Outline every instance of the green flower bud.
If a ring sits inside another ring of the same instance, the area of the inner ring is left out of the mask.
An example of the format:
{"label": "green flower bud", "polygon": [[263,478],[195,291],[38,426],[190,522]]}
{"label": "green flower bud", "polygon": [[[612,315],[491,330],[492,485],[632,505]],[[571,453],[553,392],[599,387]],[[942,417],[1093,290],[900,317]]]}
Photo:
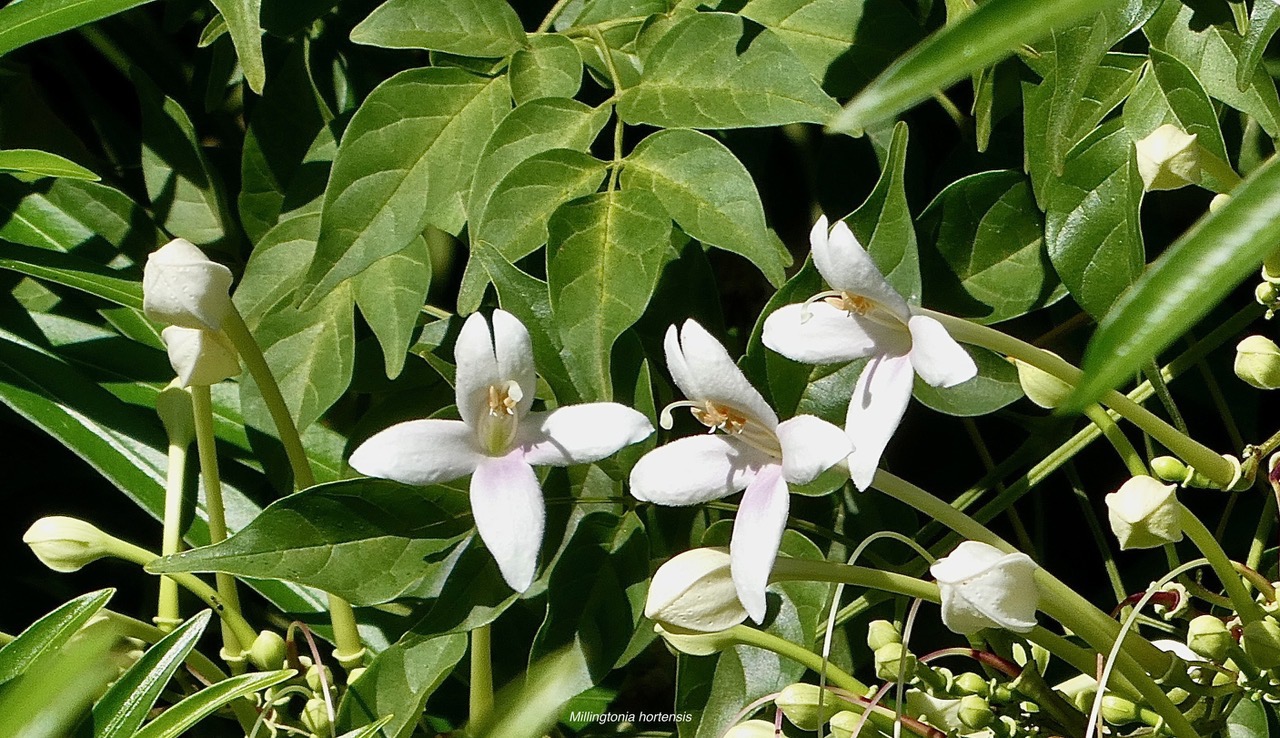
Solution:
{"label": "green flower bud", "polygon": [[1058,378],[1030,364],[1015,358],[1013,362],[1018,372],[1019,382],[1024,393],[1033,403],[1043,408],[1050,409],[1056,408],[1071,392],[1072,386]]}
{"label": "green flower bud", "polygon": [[48,516],[38,520],[24,533],[23,540],[42,563],[54,571],[66,573],[77,571],[85,565],[110,554],[110,544],[114,539],[87,522],[74,518],[62,516]]}
{"label": "green flower bud", "polygon": [[917,664],[916,658],[899,643],[888,643],[876,650],[874,656],[876,675],[880,680],[897,682],[901,678],[904,682],[909,681],[914,677]]}
{"label": "green flower bud", "polygon": [[1249,623],[1244,626],[1241,644],[1246,654],[1254,665],[1262,669],[1269,669],[1280,666],[1280,624],[1268,617]]}
{"label": "green flower bud", "polygon": [[1255,299],[1260,305],[1270,308],[1275,307],[1280,300],[1280,291],[1274,283],[1263,281],[1256,286],[1255,291]]}
{"label": "green flower bud", "polygon": [[330,732],[331,720],[328,706],[323,698],[313,697],[307,701],[301,715],[301,724],[315,736],[328,736]]}
{"label": "green flower bud", "polygon": [[[860,714],[852,711],[842,711],[833,716],[830,720],[829,725],[834,738],[852,738],[854,732],[862,721]],[[867,721],[862,732],[863,736],[879,734],[871,728],[871,724]]]}
{"label": "green flower bud", "polygon": [[1215,662],[1220,663],[1226,659],[1230,649],[1235,645],[1235,641],[1225,623],[1212,615],[1200,615],[1189,622],[1186,642],[1187,646],[1198,655]]}
{"label": "green flower bud", "polygon": [[1153,473],[1156,478],[1169,483],[1180,484],[1187,478],[1188,467],[1180,460],[1172,456],[1161,456],[1151,459],[1150,466]]}
{"label": "green flower bud", "polygon": [[1196,134],[1189,134],[1172,124],[1164,124],[1135,144],[1138,170],[1147,191],[1176,189],[1199,182],[1201,178],[1200,151]]}
{"label": "green flower bud", "polygon": [[1109,511],[1109,522],[1122,550],[1152,548],[1180,541],[1183,536],[1181,524],[1182,508],[1176,497],[1176,485],[1162,484],[1153,477],[1139,475],[1128,480],[1115,492],[1108,494],[1104,499]]}
{"label": "green flower bud", "polygon": [[[773,701],[792,724],[804,731],[815,731],[839,711],[856,709],[855,705],[841,698],[829,690],[822,690],[815,685],[804,683],[796,683],[784,688]],[[818,703],[821,695],[822,708],[819,712]]]}
{"label": "green flower bud", "polygon": [[683,629],[673,625],[664,625],[660,623],[655,625],[654,629],[674,650],[688,655],[699,656],[712,655],[732,646],[738,642],[726,631],[708,633]]}
{"label": "green flower bud", "polygon": [[195,440],[195,426],[191,395],[174,380],[156,398],[156,410],[166,431],[170,445],[185,447],[190,445]]}
{"label": "green flower bud", "polygon": [[990,685],[987,680],[980,675],[973,672],[963,672],[955,677],[953,687],[956,692],[962,694],[971,694],[985,697],[989,695],[990,689]]}
{"label": "green flower bud", "polygon": [[866,640],[868,647],[873,651],[879,650],[882,646],[890,644],[901,644],[902,640],[898,627],[892,622],[885,620],[874,620],[869,623]]}
{"label": "green flower bud", "polygon": [[976,695],[967,695],[960,698],[958,712],[959,721],[966,727],[975,730],[980,730],[991,724],[995,719],[995,715],[986,699]]}
{"label": "green flower bud", "polygon": [[1112,694],[1107,694],[1102,697],[1101,708],[1101,715],[1105,721],[1114,725],[1123,725],[1140,721],[1140,712],[1138,706],[1128,700]]}
{"label": "green flower bud", "polygon": [[1271,340],[1259,335],[1254,335],[1246,338],[1237,345],[1234,369],[1237,376],[1246,383],[1258,389],[1269,390],[1280,388],[1280,348]]}
{"label": "green flower bud", "polygon": [[[332,689],[335,684],[331,669],[326,666],[313,664],[306,669],[305,674],[305,680],[309,688],[315,693],[320,694],[327,688]],[[323,683],[321,678],[323,675]]]}
{"label": "green flower bud", "polygon": [[262,630],[248,650],[248,657],[253,665],[264,671],[278,670],[282,668],[285,660],[286,652],[286,645],[283,637],[274,631],[268,630]]}
{"label": "green flower bud", "polygon": [[1216,212],[1224,207],[1230,202],[1231,198],[1229,194],[1222,193],[1214,196],[1211,200],[1209,206],[1209,212]]}
{"label": "green flower bud", "polygon": [[724,733],[723,738],[775,738],[775,729],[773,723],[761,720],[750,720],[745,722],[737,724]]}
{"label": "green flower bud", "polygon": [[1083,712],[1089,712],[1092,702],[1097,692],[1097,681],[1091,676],[1087,674],[1080,674],[1054,686],[1054,690],[1060,692],[1072,704]]}

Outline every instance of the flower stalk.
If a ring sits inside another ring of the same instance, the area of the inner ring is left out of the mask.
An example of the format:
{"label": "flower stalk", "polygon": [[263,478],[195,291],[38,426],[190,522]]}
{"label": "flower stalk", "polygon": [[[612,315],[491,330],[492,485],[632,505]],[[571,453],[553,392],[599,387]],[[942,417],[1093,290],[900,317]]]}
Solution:
{"label": "flower stalk", "polygon": [[470,633],[471,646],[470,665],[469,724],[474,725],[482,725],[487,721],[493,709],[494,697],[491,664],[491,624],[475,627]]}
{"label": "flower stalk", "polygon": [[1183,530],[1208,562],[1221,582],[1237,613],[1245,624],[1260,620],[1266,615],[1260,606],[1250,595],[1234,565],[1211,532],[1198,517],[1183,507],[1181,518]]}
{"label": "flower stalk", "polygon": [[[171,555],[181,550],[181,522],[184,490],[186,481],[187,445],[176,443],[172,437],[168,447],[168,462],[166,476],[164,513],[162,539],[162,555]],[[154,621],[162,631],[169,632],[182,622],[179,607],[177,582],[166,575],[160,578],[157,611]]]}

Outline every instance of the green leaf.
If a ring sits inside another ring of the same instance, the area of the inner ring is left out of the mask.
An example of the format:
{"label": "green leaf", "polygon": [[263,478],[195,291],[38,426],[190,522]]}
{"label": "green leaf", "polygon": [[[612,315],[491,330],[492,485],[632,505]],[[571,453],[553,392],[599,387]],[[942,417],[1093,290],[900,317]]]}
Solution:
{"label": "green leaf", "polygon": [[11,3],[0,9],[0,56],[30,43],[88,24],[144,4],[150,0],[24,0],[23,2]]}
{"label": "green leaf", "polygon": [[388,716],[384,726],[370,736],[378,735],[382,738],[406,738],[417,723],[427,700],[443,682],[467,652],[468,638],[464,633],[430,637],[409,633],[376,657],[361,676],[351,684],[338,707],[336,725],[338,730],[349,730],[383,716]]}
{"label": "green leaf", "polygon": [[426,238],[419,235],[403,250],[374,262],[370,267],[353,279],[356,303],[378,340],[383,352],[386,375],[390,380],[399,375],[403,367],[432,278],[432,268],[430,251]]}
{"label": "green leaf", "polygon": [[576,95],[581,85],[583,64],[581,55],[573,41],[563,36],[554,34],[543,34],[530,37],[529,48],[516,51],[512,56],[509,70],[512,95],[517,105],[540,98],[552,97],[571,98]]}
{"label": "green leaf", "polygon": [[864,3],[847,0],[749,0],[738,12],[742,15],[766,27],[777,35],[805,65],[814,79],[824,80],[835,61],[849,52],[854,43],[864,10]]}
{"label": "green leaf", "polygon": [[791,264],[791,255],[768,231],[759,194],[749,172],[728,148],[708,135],[690,130],[664,130],[645,138],[625,160],[621,181],[624,188],[649,190],[655,195],[685,233],[699,241],[743,256],[757,266],[774,285],[781,285],[785,278],[784,269]]}
{"label": "green leaf", "polygon": [[378,604],[405,596],[432,597],[453,565],[453,555],[473,527],[465,493],[443,486],[420,488],[377,479],[357,479],[316,486],[274,502],[245,527],[221,543],[174,554],[152,563],[148,569],[158,573],[216,571],[247,577],[282,580],[312,586],[340,596],[357,605]]}
{"label": "green leaf", "polygon": [[1260,126],[1273,137],[1280,134],[1280,102],[1274,82],[1262,67],[1256,68],[1243,90],[1238,81],[1241,58],[1245,41],[1236,31],[1235,21],[1227,4],[1196,3],[1194,7],[1177,2],[1165,2],[1143,29],[1152,46],[1178,58],[1196,75],[1210,96],[1255,118]]}
{"label": "green leaf", "polygon": [[1192,72],[1176,58],[1153,47],[1150,51],[1151,71],[1144,75],[1126,102],[1123,111],[1125,126],[1134,142],[1140,140],[1162,125],[1169,123],[1197,136],[1197,143],[1224,162],[1229,161],[1226,146],[1218,121],[1217,112],[1206,91]]}
{"label": "green leaf", "polygon": [[987,324],[1015,318],[1053,301],[1060,285],[1044,247],[1043,224],[1027,178],[1020,171],[1000,170],[978,173],[955,181],[943,190],[921,215],[921,222],[936,234],[933,245],[937,266],[925,272],[930,304],[939,310]]}
{"label": "green leaf", "polygon": [[200,246],[228,249],[235,236],[221,180],[203,154],[195,128],[187,114],[175,100],[166,96],[139,71],[132,76],[142,106],[142,144],[141,165],[147,193],[158,219],[166,231]]}
{"label": "green leaf", "polygon": [[1104,392],[1117,386],[1181,336],[1225,298],[1239,283],[1256,271],[1265,257],[1276,249],[1275,235],[1280,227],[1280,160],[1272,158],[1237,187],[1227,205],[1202,217],[1193,228],[1171,245],[1116,302],[1101,322],[1087,348],[1083,361],[1084,375],[1068,403],[1076,408],[1099,397]]}
{"label": "green leaf", "polygon": [[82,180],[56,179],[35,186],[7,177],[0,177],[0,240],[54,251],[75,252],[79,256],[104,265],[114,262],[122,253],[137,262],[167,240],[140,206],[123,193],[110,187]]}
{"label": "green leaf", "polygon": [[506,77],[488,79],[454,68],[407,69],[375,87],[357,111],[343,136],[326,190],[318,244],[306,281],[304,306],[312,306],[342,282],[364,270],[374,262],[403,248],[430,224],[456,235],[464,224],[463,196],[472,177],[474,163],[489,133],[510,107]]}
{"label": "green leaf", "polygon": [[854,133],[898,115],[931,95],[1008,56],[1021,46],[1044,37],[1052,31],[1109,6],[1106,0],[988,0],[955,22],[940,29],[897,61],[859,93],[828,125],[835,132]]}
{"label": "green leaf", "polygon": [[978,368],[977,377],[950,388],[934,388],[916,376],[912,395],[929,408],[949,415],[967,417],[989,414],[1021,398],[1023,394],[1016,369],[1005,357],[982,348],[969,345],[962,345],[965,351],[970,354]]}
{"label": "green leaf", "polygon": [[245,80],[254,92],[262,94],[266,80],[266,71],[262,48],[260,17],[262,0],[211,0],[225,21],[242,68]]}
{"label": "green leaf", "polygon": [[626,88],[617,106],[620,117],[629,124],[648,124],[671,128],[685,127],[710,129],[772,126],[792,123],[825,121],[838,110],[835,102],[822,91],[793,52],[773,33],[737,15],[718,13],[699,13],[678,23],[659,40],[646,60],[639,84]]}
{"label": "green leaf", "polygon": [[22,173],[39,177],[56,177],[94,181],[98,181],[100,177],[92,171],[58,155],[34,149],[10,149],[0,151],[0,172]]}
{"label": "green leaf", "polygon": [[504,57],[525,46],[525,33],[519,17],[505,0],[388,0],[352,30],[350,38],[354,43],[387,48],[427,49],[475,57]]}
{"label": "green leaf", "polygon": [[1049,256],[1062,282],[1079,305],[1096,318],[1104,315],[1119,296],[1137,279],[1145,264],[1145,255],[1139,221],[1139,209],[1143,193],[1143,185],[1136,166],[1133,142],[1118,119],[1105,124],[1083,141],[1068,155],[1061,178],[1049,181],[1046,196],[1045,238]]}
{"label": "green leaf", "polygon": [[671,221],[658,198],[643,190],[623,190],[596,194],[569,202],[555,211],[550,220],[547,265],[549,295],[565,353],[574,359],[567,364],[584,398],[600,401],[612,399],[611,350],[618,337],[644,313],[663,265],[675,256],[670,247]]}
{"label": "green leaf", "polygon": [[[558,207],[569,201],[596,192],[608,172],[604,163],[584,153],[567,149],[553,149],[533,155],[516,166],[497,184],[483,211],[478,217],[470,234],[473,259],[481,245],[496,248],[507,262],[514,262],[535,251],[548,241],[548,220]],[[459,296],[459,312],[478,307],[488,281],[482,272],[474,272],[469,283],[464,276],[464,285]]]}
{"label": "green leaf", "polygon": [[254,673],[234,676],[205,688],[170,707],[136,733],[132,738],[180,738],[191,728],[212,713],[231,702],[289,679],[297,673],[292,670]]}
{"label": "green leaf", "polygon": [[6,255],[0,258],[0,269],[7,269],[38,279],[73,288],[129,308],[141,310],[142,306],[142,288],[140,282],[115,276],[110,270],[75,256],[41,249],[8,245],[2,253]]}
{"label": "green leaf", "polygon": [[1247,90],[1259,68],[1265,50],[1270,40],[1280,28],[1280,4],[1257,2],[1252,7],[1236,71],[1237,86],[1242,91]]}
{"label": "green leaf", "polygon": [[0,649],[0,685],[20,676],[47,655],[55,654],[86,622],[102,609],[115,593],[115,589],[109,588],[85,594],[66,603],[28,627],[12,641]]}
{"label": "green leaf", "polygon": [[890,284],[910,302],[918,304],[921,294],[921,278],[916,236],[905,192],[905,164],[909,134],[905,122],[895,126],[882,173],[874,189],[860,207],[844,219]]}
{"label": "green leaf", "polygon": [[213,613],[206,609],[186,621],[154,645],[116,681],[94,706],[91,717],[94,738],[132,738],[176,671],[190,653],[205,630]]}

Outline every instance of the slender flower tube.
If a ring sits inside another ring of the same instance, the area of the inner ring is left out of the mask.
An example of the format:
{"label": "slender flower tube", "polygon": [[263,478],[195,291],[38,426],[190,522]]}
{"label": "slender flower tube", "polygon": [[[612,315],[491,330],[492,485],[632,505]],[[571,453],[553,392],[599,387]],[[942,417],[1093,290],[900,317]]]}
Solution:
{"label": "slender flower tube", "polygon": [[722,345],[694,320],[687,320],[681,329],[671,326],[665,337],[665,354],[673,379],[688,399],[666,407],[661,420],[664,428],[671,428],[673,407],[689,407],[694,417],[709,429],[708,434],[680,439],[649,452],[637,462],[630,476],[630,491],[638,499],[665,505],[691,505],[725,497],[745,489],[730,543],[731,572],[739,599],[753,620],[759,624],[766,614],[765,590],[785,526],[789,507],[789,484],[806,484],[848,456],[851,450],[849,439],[836,427],[814,416],[802,415],[782,422],[734,363]]}
{"label": "slender flower tube", "polygon": [[813,262],[832,289],[813,296],[804,303],[784,306],[765,319],[762,342],[769,348],[793,360],[815,364],[836,363],[871,358],[858,379],[846,415],[846,429],[854,448],[849,460],[851,478],[862,491],[870,485],[881,455],[904,415],[916,375],[932,387],[949,388],[976,377],[977,369],[972,359],[936,319],[917,313],[884,277],[845,223],[839,220],[828,232],[828,220],[822,215],[810,233]]}
{"label": "slender flower tube", "polygon": [[938,582],[942,603],[942,615],[945,626],[957,633],[967,636],[988,627],[1002,628],[1021,633],[1029,632],[1036,627],[1035,615],[1040,598],[1034,576],[1037,565],[1024,553],[1006,553],[988,544],[975,541],[964,541],[948,556],[938,560],[929,569]]}
{"label": "slender flower tube", "polygon": [[532,412],[536,375],[529,332],[517,318],[502,310],[493,311],[492,326],[478,313],[465,322],[456,342],[456,404],[463,420],[420,419],[396,424],[370,437],[353,452],[349,464],[360,473],[416,485],[443,483],[471,474],[470,497],[477,530],[496,560],[506,582],[516,591],[525,592],[533,581],[545,522],[545,507],[534,465],[566,466],[597,461],[649,436],[654,431],[647,417],[635,410],[610,401],[561,407],[549,412]]}

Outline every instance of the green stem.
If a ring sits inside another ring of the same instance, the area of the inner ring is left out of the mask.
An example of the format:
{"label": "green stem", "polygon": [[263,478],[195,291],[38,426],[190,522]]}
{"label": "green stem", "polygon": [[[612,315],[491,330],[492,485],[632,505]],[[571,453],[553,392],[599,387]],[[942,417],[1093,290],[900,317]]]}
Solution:
{"label": "green stem", "polygon": [[487,721],[492,711],[494,699],[491,663],[491,625],[487,624],[473,629],[470,633],[471,642],[470,669],[469,724],[480,725]]}
{"label": "green stem", "polygon": [[[1121,393],[1111,390],[1103,395],[1102,402],[1142,429],[1187,463],[1225,489],[1235,480],[1235,467],[1215,452],[1182,433]],[[923,309],[921,312],[940,321],[957,341],[980,346],[1022,360],[1072,385],[1078,384],[1082,375],[1081,371],[1056,355],[996,330],[945,314]]]}
{"label": "green stem", "polygon": [[550,10],[536,29],[534,33],[543,33],[549,30],[558,16],[572,0],[558,0]]}
{"label": "green stem", "polygon": [[1065,468],[1068,481],[1085,517],[1096,547],[1102,555],[1104,567],[1117,602],[1124,600],[1127,594],[1124,584],[1110,546],[1092,503],[1084,489],[1083,484],[1073,464],[1068,464]]}
{"label": "green stem", "polygon": [[1242,620],[1246,624],[1262,619],[1266,615],[1260,605],[1250,596],[1232,562],[1210,531],[1199,518],[1184,507],[1181,518],[1183,530],[1211,565]]}
{"label": "green stem", "polygon": [[[298,431],[272,372],[260,348],[238,310],[233,308],[227,317],[223,329],[240,354],[256,384],[276,427],[293,471],[296,489],[304,489],[315,485],[315,479]],[[354,610],[345,600],[332,594],[327,594],[336,647],[335,656],[348,670],[361,666],[365,652],[359,636]]]}
{"label": "green stem", "polygon": [[938,585],[909,576],[870,568],[827,561],[780,557],[776,560],[770,581],[804,581],[837,583],[874,589],[937,603],[940,601]]}
{"label": "green stem", "polygon": [[1255,532],[1245,564],[1251,568],[1257,570],[1261,564],[1261,560],[1267,546],[1267,539],[1277,517],[1277,495],[1269,490],[1264,500],[1261,521]]}
{"label": "green stem", "polygon": [[1160,371],[1160,367],[1156,360],[1152,359],[1142,370],[1143,375],[1151,384],[1159,401],[1164,407],[1174,427],[1182,434],[1189,435],[1189,431],[1184,418],[1178,408]]}
{"label": "green stem", "polygon": [[[220,542],[228,538],[228,533],[218,465],[210,387],[197,385],[191,388],[192,403],[199,460],[205,495],[208,531],[211,544]],[[215,583],[226,607],[239,613],[240,609],[236,580],[233,576],[223,573],[215,573]],[[253,645],[253,641],[245,642],[239,639],[224,619],[222,626],[224,652],[234,658],[238,658]]]}
{"label": "green stem", "polygon": [[[181,548],[181,522],[184,490],[186,479],[187,445],[170,443],[168,449],[162,541],[162,556],[177,553]],[[159,595],[155,623],[162,631],[169,632],[181,622],[177,582],[167,576],[162,576],[159,583]]]}
{"label": "green stem", "polygon": [[1124,462],[1130,474],[1134,476],[1148,476],[1149,472],[1143,458],[1104,408],[1096,403],[1091,403],[1084,408],[1084,414],[1098,427],[1102,434],[1113,446]]}

